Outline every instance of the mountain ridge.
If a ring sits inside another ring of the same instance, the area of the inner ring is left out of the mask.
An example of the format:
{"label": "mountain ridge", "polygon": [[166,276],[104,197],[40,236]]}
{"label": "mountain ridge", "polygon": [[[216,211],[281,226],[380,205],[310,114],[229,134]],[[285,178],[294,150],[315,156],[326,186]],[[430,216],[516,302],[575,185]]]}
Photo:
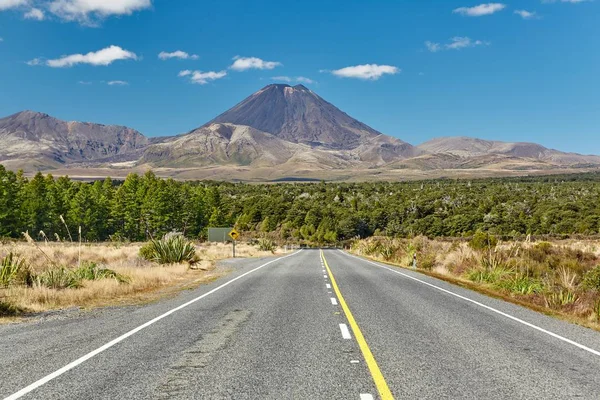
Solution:
{"label": "mountain ridge", "polygon": [[508,174],[571,169],[600,168],[600,156],[561,152],[535,143],[486,140],[464,136],[435,138],[415,146],[392,136],[388,136],[353,118],[302,85],[272,84],[264,87],[205,124],[181,135],[150,138],[135,130],[124,126],[60,120],[44,113],[27,110],[0,119],[0,162],[13,169],[24,168],[31,171],[60,169],[99,170],[105,169],[154,168],[176,175],[185,170],[185,176],[205,176],[203,169],[209,169],[217,174],[245,174],[272,179],[282,177],[340,176],[349,179],[353,176],[403,176],[407,170],[426,175],[430,171],[451,171],[458,175],[495,171]]}

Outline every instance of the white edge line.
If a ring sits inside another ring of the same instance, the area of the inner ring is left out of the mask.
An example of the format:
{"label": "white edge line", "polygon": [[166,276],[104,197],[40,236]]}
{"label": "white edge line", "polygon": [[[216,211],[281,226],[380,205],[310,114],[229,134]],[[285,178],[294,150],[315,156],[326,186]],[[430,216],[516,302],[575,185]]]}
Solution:
{"label": "white edge line", "polygon": [[370,394],[360,394],[360,400],[373,400],[373,396]]}
{"label": "white edge line", "polygon": [[338,305],[337,299],[332,297],[333,298],[330,298],[332,305]]}
{"label": "white edge line", "polygon": [[331,285],[330,284],[326,284],[326,288],[329,289],[331,289]]}
{"label": "white edge line", "polygon": [[299,253],[303,250],[298,250],[300,251],[270,261],[243,274],[230,280],[214,289],[163,314],[124,334],[116,338],[95,350],[70,363],[56,371],[33,383],[13,394],[3,400],[13,400],[18,399],[74,368],[140,331],[172,314],[210,295],[236,281],[268,265]]}
{"label": "white edge line", "polygon": [[340,250],[343,254],[363,261],[413,280],[421,283],[433,288],[469,302],[491,311],[505,317],[546,334],[562,341],[570,344],[597,356],[600,356],[600,351],[595,350],[572,340],[564,337],[533,324],[496,309],[474,300],[468,298],[432,284],[382,265],[376,263],[347,253]]}
{"label": "white edge line", "polygon": [[348,328],[346,324],[339,324],[339,325],[343,339],[351,339],[351,335]]}

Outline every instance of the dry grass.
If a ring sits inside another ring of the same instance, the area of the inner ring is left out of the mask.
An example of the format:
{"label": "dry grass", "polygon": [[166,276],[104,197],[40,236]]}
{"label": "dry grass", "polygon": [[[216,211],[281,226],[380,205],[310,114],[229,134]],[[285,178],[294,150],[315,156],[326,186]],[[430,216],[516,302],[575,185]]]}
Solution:
{"label": "dry grass", "polygon": [[546,242],[500,242],[493,248],[474,250],[467,241],[430,240],[422,236],[412,239],[372,238],[355,242],[351,250],[359,255],[407,268],[411,268],[413,253],[417,253],[417,267],[425,273],[544,312],[553,314],[596,329],[600,329],[600,240],[569,240]]}
{"label": "dry grass", "polygon": [[[163,294],[198,285],[216,278],[221,274],[214,271],[214,266],[216,261],[231,257],[231,245],[219,244],[197,244],[197,253],[201,261],[190,268],[189,264],[180,264],[161,266],[142,259],[137,255],[142,244],[115,245],[108,243],[81,246],[81,262],[93,262],[128,278],[128,283],[120,283],[113,279],[105,279],[94,281],[83,281],[82,288],[66,289],[53,289],[37,285],[15,285],[0,289],[0,301],[10,305],[26,313],[74,307],[93,307],[120,304],[128,304],[152,300]],[[79,249],[78,244],[64,243],[37,243],[39,250],[31,243],[16,243],[0,244],[0,259],[12,252],[25,258],[32,272],[38,274],[58,265],[73,268],[78,267]],[[258,251],[255,247],[241,243],[236,246],[236,257],[255,257],[272,255],[272,253]],[[51,264],[42,251],[51,259]]]}

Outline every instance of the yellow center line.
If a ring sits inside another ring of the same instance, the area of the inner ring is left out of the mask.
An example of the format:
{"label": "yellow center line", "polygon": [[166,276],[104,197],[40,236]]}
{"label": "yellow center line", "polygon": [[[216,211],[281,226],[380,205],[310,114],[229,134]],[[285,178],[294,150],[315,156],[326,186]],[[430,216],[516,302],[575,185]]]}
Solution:
{"label": "yellow center line", "polygon": [[394,398],[365,339],[356,321],[353,316],[340,291],[322,250],[321,251],[321,256],[329,276],[333,288],[335,293],[349,323],[370,371],[371,375],[382,400],[393,400]]}

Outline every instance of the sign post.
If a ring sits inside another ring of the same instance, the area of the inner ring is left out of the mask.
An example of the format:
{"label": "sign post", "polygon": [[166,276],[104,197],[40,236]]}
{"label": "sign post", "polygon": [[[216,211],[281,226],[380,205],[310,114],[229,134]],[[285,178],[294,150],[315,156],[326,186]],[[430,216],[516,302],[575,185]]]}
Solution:
{"label": "sign post", "polygon": [[234,227],[228,234],[228,235],[232,240],[233,258],[235,258],[236,257],[235,252],[236,241],[240,234],[239,233]]}

